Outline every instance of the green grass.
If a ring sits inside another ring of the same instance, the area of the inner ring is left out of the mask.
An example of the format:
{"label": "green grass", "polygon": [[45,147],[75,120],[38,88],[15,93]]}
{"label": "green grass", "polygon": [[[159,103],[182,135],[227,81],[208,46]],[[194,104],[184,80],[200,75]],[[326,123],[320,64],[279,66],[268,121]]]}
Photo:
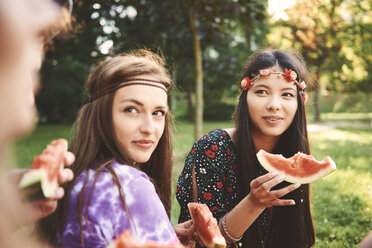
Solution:
{"label": "green grass", "polygon": [[[317,238],[316,247],[324,248],[355,247],[372,228],[372,140],[372,127],[368,128],[344,128],[310,133],[312,152],[317,159],[322,159],[327,155],[331,156],[336,162],[338,169],[329,176],[312,184],[312,208]],[[69,138],[70,126],[60,126],[46,125],[39,127],[29,136],[17,142],[15,151],[21,167],[28,167],[32,160],[33,156],[41,152],[47,143],[56,138],[61,137]],[[184,160],[193,143],[193,127],[191,123],[178,121],[176,125],[174,140],[174,184],[183,167]],[[203,133],[218,127],[226,128],[234,125],[230,122],[209,122],[204,124]],[[171,222],[176,224],[179,212],[179,205],[174,199]],[[332,118],[337,120],[337,115]],[[349,116],[350,120],[356,119]]]}
{"label": "green grass", "polygon": [[342,113],[322,113],[321,116],[322,121],[328,122],[337,121],[363,122],[372,123],[372,112],[368,113],[350,113],[344,112]]}
{"label": "green grass", "polygon": [[15,144],[15,153],[17,154],[16,159],[19,167],[28,168],[31,164],[34,156],[42,152],[45,147],[53,140],[59,138],[64,138],[69,140],[71,127],[70,125],[39,125],[33,132],[20,140]]}
{"label": "green grass", "polygon": [[355,247],[372,228],[372,128],[365,128],[361,129],[351,128],[342,128],[324,132],[310,133],[312,152],[317,158],[322,159],[328,154],[335,160],[338,169],[334,173],[323,179],[312,184],[312,206],[314,219],[317,235],[317,247]]}

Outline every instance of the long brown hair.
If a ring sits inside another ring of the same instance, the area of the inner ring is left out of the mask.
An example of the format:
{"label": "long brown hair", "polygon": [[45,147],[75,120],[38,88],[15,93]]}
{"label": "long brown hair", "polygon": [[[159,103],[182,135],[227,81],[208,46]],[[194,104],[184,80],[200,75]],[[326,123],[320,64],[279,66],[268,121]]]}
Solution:
{"label": "long brown hair", "polygon": [[[302,185],[301,187],[282,198],[294,199],[297,204],[293,206],[279,207],[274,207],[274,209],[268,234],[274,247],[288,247],[299,248],[312,246],[315,242],[315,234],[310,209],[310,200],[309,185]],[[252,122],[248,111],[247,100],[247,90],[243,90],[241,94],[234,115],[236,131],[235,137],[239,159],[238,173],[237,174],[241,200],[250,192],[250,182],[259,176],[259,170],[260,166],[255,153],[255,146],[251,132]],[[288,52],[277,50],[262,50],[254,54],[244,69],[242,78],[246,77],[252,74],[258,74],[259,69],[266,69],[275,66],[285,69],[291,69],[297,72],[299,78],[306,81],[308,78],[308,71],[302,57],[294,51]],[[290,126],[281,136],[272,153],[281,154],[286,157],[290,157],[299,151],[310,155],[310,150],[307,131],[305,107],[300,93],[297,86],[298,98],[298,107],[293,121]],[[260,247],[259,242],[259,235],[258,220],[256,220],[247,231],[242,239],[244,247]],[[275,188],[281,188],[287,185],[287,183],[281,183]]]}
{"label": "long brown hair", "polygon": [[[54,245],[57,245],[57,219],[59,222],[59,232],[63,234],[65,210],[68,203],[68,196],[73,186],[76,179],[81,173],[89,168],[94,169],[96,179],[103,168],[107,168],[112,175],[115,182],[118,188],[121,199],[125,207],[125,198],[119,181],[114,171],[111,166],[111,161],[114,159],[122,164],[133,165],[134,163],[121,147],[119,142],[114,132],[112,117],[112,107],[115,91],[107,94],[85,104],[80,111],[77,120],[74,125],[74,134],[70,146],[70,151],[74,153],[77,158],[71,168],[74,173],[74,180],[65,186],[66,196],[60,201],[56,212],[51,216],[44,219],[39,223],[38,228],[41,238]],[[131,78],[145,76],[151,76],[152,80],[160,82],[169,90],[172,84],[169,74],[165,68],[165,64],[163,58],[145,49],[141,49],[126,54],[122,54],[105,60],[95,67],[91,72],[87,81],[87,92],[89,97],[94,96],[106,89],[117,85]],[[168,112],[165,117],[165,126],[163,134],[158,143],[148,162],[140,166],[142,170],[151,178],[157,190],[157,192],[169,216],[171,207],[171,178],[172,172],[171,121],[171,117]],[[82,195],[84,191],[85,182],[82,190],[79,196],[79,202],[78,206],[80,225],[82,228]],[[84,243],[81,229],[82,244]]]}

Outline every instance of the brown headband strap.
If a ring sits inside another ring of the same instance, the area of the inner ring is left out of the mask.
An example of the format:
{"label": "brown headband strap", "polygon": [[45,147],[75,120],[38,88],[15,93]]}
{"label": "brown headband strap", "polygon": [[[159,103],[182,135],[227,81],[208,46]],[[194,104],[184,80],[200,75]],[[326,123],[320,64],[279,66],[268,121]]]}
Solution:
{"label": "brown headband strap", "polygon": [[142,85],[155,87],[159,88],[163,90],[167,93],[167,89],[163,82],[156,81],[142,78],[134,78],[132,79],[128,79],[125,81],[117,85],[114,85],[105,89],[102,90],[96,94],[91,96],[90,100],[87,102],[91,102],[95,100],[100,97],[112,92],[114,92],[120,88],[133,85]]}

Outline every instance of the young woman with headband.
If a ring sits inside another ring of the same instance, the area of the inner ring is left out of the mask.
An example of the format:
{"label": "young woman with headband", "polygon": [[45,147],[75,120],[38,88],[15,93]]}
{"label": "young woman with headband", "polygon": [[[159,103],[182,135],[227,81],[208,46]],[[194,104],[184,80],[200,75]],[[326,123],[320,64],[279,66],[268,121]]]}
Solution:
{"label": "young woman with headband", "polygon": [[[125,230],[129,230],[137,241],[153,240],[163,244],[179,243],[178,238],[169,220],[171,205],[171,192],[172,158],[170,115],[168,108],[167,95],[172,83],[161,57],[146,50],[140,50],[106,59],[92,70],[87,81],[87,89],[90,99],[81,109],[75,125],[75,130],[70,149],[76,156],[76,161],[71,167],[76,178],[66,187],[67,195],[61,202],[55,214],[39,223],[39,229],[43,238],[53,245],[65,247],[105,247],[109,244]],[[194,231],[190,224],[190,237]]]}

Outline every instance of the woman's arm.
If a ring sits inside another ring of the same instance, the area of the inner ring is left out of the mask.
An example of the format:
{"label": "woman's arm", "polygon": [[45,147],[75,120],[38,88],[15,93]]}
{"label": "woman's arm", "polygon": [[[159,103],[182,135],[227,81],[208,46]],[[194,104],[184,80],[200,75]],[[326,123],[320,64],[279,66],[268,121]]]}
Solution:
{"label": "woman's arm", "polygon": [[287,200],[278,199],[281,197],[298,188],[301,184],[293,184],[278,190],[269,191],[271,188],[283,181],[284,177],[277,172],[270,172],[253,180],[250,185],[252,191],[236,205],[225,217],[225,230],[229,235],[235,238],[241,237],[266,207],[277,206],[286,206],[295,204],[294,200],[286,199]]}

